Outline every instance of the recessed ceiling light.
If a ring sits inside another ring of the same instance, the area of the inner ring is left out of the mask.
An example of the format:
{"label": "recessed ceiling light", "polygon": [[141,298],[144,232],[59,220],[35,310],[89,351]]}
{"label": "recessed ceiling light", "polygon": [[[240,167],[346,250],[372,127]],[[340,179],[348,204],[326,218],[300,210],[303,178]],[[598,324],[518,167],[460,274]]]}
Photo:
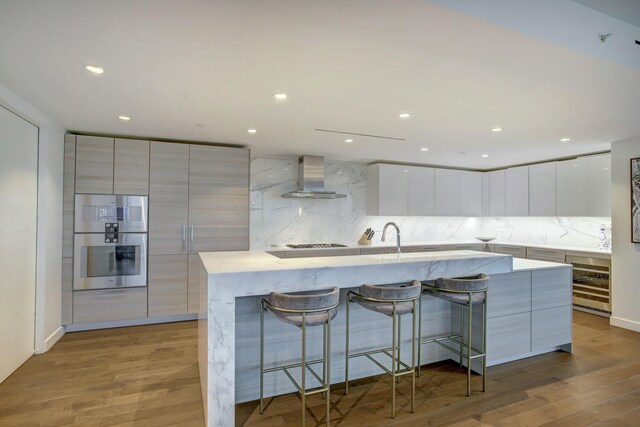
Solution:
{"label": "recessed ceiling light", "polygon": [[460,155],[464,155],[467,153],[463,151],[462,151],[457,153]]}
{"label": "recessed ceiling light", "polygon": [[579,167],[579,164],[573,164],[573,167]]}
{"label": "recessed ceiling light", "polygon": [[353,139],[345,139],[344,142],[348,144],[353,143]]}
{"label": "recessed ceiling light", "polygon": [[504,130],[500,127],[494,127],[490,130],[493,132],[500,132]]}
{"label": "recessed ceiling light", "polygon": [[274,98],[278,100],[285,100],[287,98],[287,94],[283,93],[276,93],[275,95],[274,93]]}
{"label": "recessed ceiling light", "polygon": [[482,154],[481,157],[483,158],[487,158],[490,156],[487,154]]}
{"label": "recessed ceiling light", "polygon": [[253,134],[257,133],[257,130],[255,129],[248,129],[247,132],[251,134]]}
{"label": "recessed ceiling light", "polygon": [[118,118],[123,121],[129,121],[132,119],[128,116],[122,115],[119,115]]}
{"label": "recessed ceiling light", "polygon": [[409,172],[408,169],[404,169],[403,172],[408,173]]}
{"label": "recessed ceiling light", "polygon": [[571,141],[571,138],[561,138],[560,141],[563,142],[567,142]]}
{"label": "recessed ceiling light", "polygon": [[89,71],[95,74],[102,74],[104,73],[104,69],[98,66],[91,65],[87,65],[85,68]]}
{"label": "recessed ceiling light", "polygon": [[422,151],[429,151],[429,148],[424,147],[419,149]]}
{"label": "recessed ceiling light", "polygon": [[608,167],[604,167],[603,170],[609,170],[609,168]]}
{"label": "recessed ceiling light", "polygon": [[397,116],[400,118],[410,118],[411,116],[411,114],[409,113],[401,113]]}

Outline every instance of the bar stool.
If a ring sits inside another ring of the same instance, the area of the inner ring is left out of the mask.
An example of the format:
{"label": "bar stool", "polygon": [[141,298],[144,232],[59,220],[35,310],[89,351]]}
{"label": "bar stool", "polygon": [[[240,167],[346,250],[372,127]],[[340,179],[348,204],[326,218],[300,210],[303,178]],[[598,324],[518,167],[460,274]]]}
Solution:
{"label": "bar stool", "polygon": [[[348,291],[346,301],[346,334],[345,363],[345,394],[348,394],[349,378],[349,359],[352,358],[365,356],[392,377],[392,418],[395,418],[396,409],[395,398],[396,381],[399,381],[400,376],[411,375],[412,379],[411,404],[411,412],[415,412],[416,320],[417,303],[421,294],[421,283],[417,280],[410,283],[402,283],[379,285],[361,285],[358,292]],[[392,317],[392,334],[391,347],[372,350],[353,354],[349,354],[349,322],[350,302],[354,302],[369,310]],[[401,360],[401,316],[412,313],[412,351],[411,366]],[[383,354],[391,358],[391,371],[371,356],[375,354]]]}
{"label": "bar stool", "polygon": [[[263,395],[265,373],[282,370],[294,385],[301,397],[302,405],[302,426],[305,427],[306,397],[313,394],[322,393],[326,401],[326,425],[329,426],[330,400],[330,329],[331,321],[336,317],[339,304],[339,289],[335,287],[328,290],[300,292],[296,293],[278,293],[274,292],[260,301],[260,413],[264,413]],[[302,333],[302,352],[301,363],[273,367],[264,369],[264,310],[270,311],[277,319],[300,328]],[[322,359],[306,361],[306,332],[307,327],[319,326],[323,325],[323,355]],[[307,368],[321,386],[306,390],[306,372]],[[301,383],[296,382],[289,369],[301,367]],[[322,363],[323,367],[322,376],[318,375],[310,365]]]}
{"label": "bar stool", "polygon": [[[419,328],[420,342],[418,349],[418,357],[420,361],[421,345],[434,342],[459,355],[459,362],[462,367],[462,359],[466,358],[467,368],[467,396],[471,396],[471,360],[482,357],[482,392],[486,390],[486,352],[487,294],[489,282],[489,277],[486,273],[473,276],[454,278],[440,278],[434,281],[422,282],[422,293],[452,302],[460,307],[460,323],[458,333],[452,333],[448,335],[434,338],[422,339],[421,316],[421,307],[420,312]],[[473,306],[477,304],[482,304],[483,321],[482,338],[482,349],[475,348],[471,343],[472,331],[472,320]],[[467,307],[467,332],[466,343],[464,339],[464,312]],[[459,345],[457,349],[446,343],[447,342]],[[420,365],[417,372],[420,377]]]}

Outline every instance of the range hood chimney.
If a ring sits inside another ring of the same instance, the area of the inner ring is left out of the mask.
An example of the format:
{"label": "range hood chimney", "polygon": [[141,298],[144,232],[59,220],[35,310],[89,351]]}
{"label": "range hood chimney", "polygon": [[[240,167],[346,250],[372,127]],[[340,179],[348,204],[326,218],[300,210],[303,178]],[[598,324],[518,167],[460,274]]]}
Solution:
{"label": "range hood chimney", "polygon": [[282,197],[287,198],[301,198],[324,199],[332,199],[345,198],[347,194],[336,194],[335,192],[325,191],[324,184],[325,173],[324,156],[318,156],[304,155],[298,158],[298,190],[283,194]]}

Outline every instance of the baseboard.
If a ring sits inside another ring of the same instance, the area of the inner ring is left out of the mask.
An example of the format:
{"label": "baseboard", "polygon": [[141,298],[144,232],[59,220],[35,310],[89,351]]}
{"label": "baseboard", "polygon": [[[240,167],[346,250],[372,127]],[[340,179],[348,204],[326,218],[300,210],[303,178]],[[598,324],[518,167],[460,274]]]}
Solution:
{"label": "baseboard", "polygon": [[640,332],[640,322],[621,318],[614,316],[610,317],[610,325],[627,329],[637,332]]}
{"label": "baseboard", "polygon": [[187,314],[185,315],[180,315],[149,318],[129,320],[96,323],[74,324],[66,325],[65,328],[66,332],[72,332],[92,330],[123,327],[146,325],[152,324],[165,323],[184,321],[197,320],[199,315],[195,314]]}
{"label": "baseboard", "polygon": [[53,347],[54,344],[65,334],[65,330],[63,326],[60,326],[57,330],[52,333],[48,338],[46,338],[41,348],[36,349],[36,354],[41,354],[46,352]]}

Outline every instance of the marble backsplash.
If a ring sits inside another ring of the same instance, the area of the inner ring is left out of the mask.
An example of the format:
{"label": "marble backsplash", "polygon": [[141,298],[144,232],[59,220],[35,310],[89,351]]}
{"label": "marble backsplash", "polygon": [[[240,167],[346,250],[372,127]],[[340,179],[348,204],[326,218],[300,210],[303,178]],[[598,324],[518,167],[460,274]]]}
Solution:
{"label": "marble backsplash", "polygon": [[297,181],[297,158],[260,158],[251,159],[251,209],[250,213],[251,249],[262,249],[282,246],[291,243],[330,242],[354,245],[363,231],[370,227],[375,230],[374,243],[379,242],[382,228],[387,221],[395,221],[401,228],[403,242],[417,242],[468,241],[477,236],[496,236],[499,240],[517,243],[544,244],[597,248],[600,223],[610,227],[611,218],[569,217],[392,217],[368,216],[366,212],[367,198],[367,174],[365,164],[327,161],[325,186],[328,190],[347,194],[347,198],[327,200],[282,198],[281,194],[295,190]]}

